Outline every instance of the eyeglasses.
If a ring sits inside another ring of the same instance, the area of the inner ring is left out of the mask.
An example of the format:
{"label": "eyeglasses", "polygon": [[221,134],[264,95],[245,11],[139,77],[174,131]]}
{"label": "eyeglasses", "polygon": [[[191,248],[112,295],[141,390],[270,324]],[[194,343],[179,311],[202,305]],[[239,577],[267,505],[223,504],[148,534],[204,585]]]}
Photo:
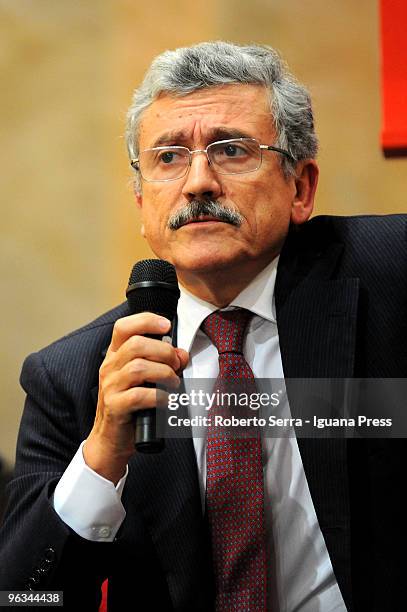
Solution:
{"label": "eyeglasses", "polygon": [[143,179],[148,182],[170,181],[179,179],[186,175],[192,162],[192,154],[203,153],[207,156],[208,163],[215,172],[224,175],[232,175],[253,172],[261,167],[263,151],[275,151],[294,161],[293,157],[286,151],[275,146],[259,144],[257,140],[252,138],[238,138],[213,142],[202,150],[192,150],[183,146],[162,146],[146,149],[140,152],[138,159],[131,159],[131,166],[140,173]]}

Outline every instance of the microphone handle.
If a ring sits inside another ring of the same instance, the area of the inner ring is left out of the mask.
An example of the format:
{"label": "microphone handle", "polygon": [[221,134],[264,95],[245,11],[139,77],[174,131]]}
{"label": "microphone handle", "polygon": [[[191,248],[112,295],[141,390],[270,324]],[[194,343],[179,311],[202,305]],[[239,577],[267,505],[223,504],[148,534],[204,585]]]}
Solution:
{"label": "microphone handle", "polygon": [[164,439],[156,436],[156,416],[157,408],[150,408],[152,409],[141,410],[137,412],[135,430],[135,447],[137,451],[146,454],[152,454],[161,452],[165,446]]}

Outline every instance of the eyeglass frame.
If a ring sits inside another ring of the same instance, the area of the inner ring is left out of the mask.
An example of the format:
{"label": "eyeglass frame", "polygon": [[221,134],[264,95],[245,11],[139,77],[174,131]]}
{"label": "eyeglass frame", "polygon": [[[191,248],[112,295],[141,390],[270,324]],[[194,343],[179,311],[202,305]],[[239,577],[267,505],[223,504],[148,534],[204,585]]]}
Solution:
{"label": "eyeglass frame", "polygon": [[234,173],[228,172],[227,173],[219,172],[213,168],[214,172],[221,175],[237,175],[249,173],[256,171],[261,167],[263,157],[262,152],[264,150],[275,151],[285,156],[292,161],[296,161],[289,152],[273,145],[260,144],[255,138],[247,137],[241,137],[222,140],[209,143],[205,149],[190,150],[188,147],[180,145],[166,145],[144,149],[140,154],[146,151],[157,151],[164,150],[169,148],[174,149],[180,149],[187,150],[189,155],[189,160],[186,166],[185,171],[182,175],[175,178],[163,179],[147,179],[143,177],[140,168],[140,158],[134,158],[130,160],[130,164],[134,170],[139,172],[144,181],[149,182],[169,182],[183,178],[188,172],[192,164],[192,155],[195,153],[205,153],[209,166],[211,166],[211,162],[208,153],[208,148],[217,144],[223,144],[233,142],[250,141],[254,142],[259,146],[260,152],[260,161],[257,167],[252,170]]}

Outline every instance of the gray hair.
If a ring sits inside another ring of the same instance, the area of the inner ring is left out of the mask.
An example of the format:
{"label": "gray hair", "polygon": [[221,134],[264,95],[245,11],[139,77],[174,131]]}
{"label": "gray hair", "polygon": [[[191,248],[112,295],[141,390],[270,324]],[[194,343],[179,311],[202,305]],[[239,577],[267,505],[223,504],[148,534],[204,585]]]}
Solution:
{"label": "gray hair", "polygon": [[252,45],[243,46],[227,42],[218,41],[201,43],[196,45],[166,51],[156,57],[139,88],[135,90],[130,108],[127,115],[126,140],[130,158],[137,158],[140,122],[144,110],[162,93],[182,96],[204,88],[232,84],[252,84],[263,85],[269,92],[271,116],[276,131],[277,139],[275,145],[288,151],[293,159],[281,155],[281,163],[286,176],[295,174],[296,161],[308,158],[315,158],[318,150],[318,141],[315,133],[311,100],[307,89],[291,75],[282,59],[274,49],[268,46]]}

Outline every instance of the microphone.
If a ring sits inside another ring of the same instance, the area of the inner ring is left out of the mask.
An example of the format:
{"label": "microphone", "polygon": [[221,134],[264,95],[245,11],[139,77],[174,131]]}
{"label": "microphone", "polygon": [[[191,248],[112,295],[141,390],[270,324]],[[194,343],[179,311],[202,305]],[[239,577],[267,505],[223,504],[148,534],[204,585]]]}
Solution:
{"label": "microphone", "polygon": [[[132,314],[148,311],[165,317],[172,322],[171,334],[177,310],[177,305],[180,294],[175,267],[167,261],[155,259],[148,259],[137,262],[132,269],[126,293],[129,309]],[[164,449],[164,439],[156,437],[156,407],[135,412],[135,446],[138,451],[144,453],[158,453]],[[148,335],[148,337],[162,340],[163,336],[159,335]],[[155,387],[155,384],[145,383],[145,387]]]}

